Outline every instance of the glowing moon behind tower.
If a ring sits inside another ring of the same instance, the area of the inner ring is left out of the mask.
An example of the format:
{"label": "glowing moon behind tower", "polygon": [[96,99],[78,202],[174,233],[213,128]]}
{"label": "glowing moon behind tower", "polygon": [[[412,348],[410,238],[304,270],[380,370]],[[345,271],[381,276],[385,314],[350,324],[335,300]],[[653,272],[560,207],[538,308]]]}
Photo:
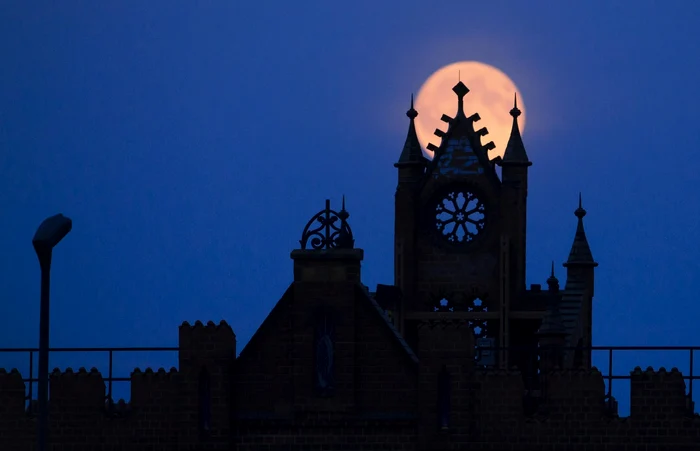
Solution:
{"label": "glowing moon behind tower", "polygon": [[424,82],[418,94],[415,107],[419,114],[415,121],[417,135],[425,154],[432,158],[432,152],[425,148],[431,142],[436,145],[440,145],[440,138],[434,135],[435,128],[446,131],[446,124],[440,120],[443,113],[453,118],[457,110],[457,97],[451,89],[461,80],[471,91],[464,97],[464,109],[467,116],[478,112],[482,120],[475,124],[476,129],[486,127],[490,133],[482,138],[482,145],[492,140],[497,147],[489,152],[489,157],[503,156],[510,134],[513,120],[508,112],[513,108],[514,94],[517,94],[518,106],[522,113],[518,120],[519,128],[522,134],[525,129],[526,109],[521,95],[514,83],[509,77],[495,67],[475,61],[468,61],[454,63],[443,67],[434,73]]}

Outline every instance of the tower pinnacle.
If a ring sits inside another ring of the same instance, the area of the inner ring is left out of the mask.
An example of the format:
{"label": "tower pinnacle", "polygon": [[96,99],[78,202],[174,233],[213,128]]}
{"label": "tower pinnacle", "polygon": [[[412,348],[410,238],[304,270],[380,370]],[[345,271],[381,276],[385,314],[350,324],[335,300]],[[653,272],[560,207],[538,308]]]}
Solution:
{"label": "tower pinnacle", "polygon": [[579,200],[578,207],[574,213],[578,220],[577,227],[574,239],[567,262],[563,265],[566,267],[575,266],[592,266],[594,267],[598,265],[594,260],[592,254],[584,229],[583,220],[586,214],[586,210],[582,206],[582,198],[579,192]]}
{"label": "tower pinnacle", "polygon": [[510,110],[510,114],[513,118],[513,123],[510,137],[506,146],[502,161],[502,164],[529,166],[532,164],[529,160],[523,143],[518,124],[518,118],[521,114],[521,110],[517,106],[517,92],[514,98],[514,107]]}
{"label": "tower pinnacle", "polygon": [[453,92],[457,93],[458,99],[458,110],[457,115],[465,116],[464,110],[464,106],[463,101],[464,97],[470,91],[466,85],[460,81],[453,87]]}
{"label": "tower pinnacle", "polygon": [[415,125],[415,119],[418,115],[418,113],[414,107],[413,93],[411,96],[410,109],[405,113],[410,120],[409,128],[406,140],[397,165],[412,164],[424,164],[426,160],[422,152],[417,136]]}

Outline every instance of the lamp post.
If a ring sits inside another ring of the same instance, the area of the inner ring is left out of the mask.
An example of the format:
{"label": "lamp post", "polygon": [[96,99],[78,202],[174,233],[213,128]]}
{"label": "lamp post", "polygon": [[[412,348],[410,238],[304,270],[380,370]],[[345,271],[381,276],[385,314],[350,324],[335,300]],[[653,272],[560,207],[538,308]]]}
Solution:
{"label": "lamp post", "polygon": [[50,271],[53,248],[72,230],[72,221],[60,213],[44,220],[35,233],[32,243],[39,260],[41,271],[40,326],[39,347],[38,382],[38,451],[46,451],[48,439],[48,389],[49,371],[48,366],[49,354],[49,305],[50,283]]}

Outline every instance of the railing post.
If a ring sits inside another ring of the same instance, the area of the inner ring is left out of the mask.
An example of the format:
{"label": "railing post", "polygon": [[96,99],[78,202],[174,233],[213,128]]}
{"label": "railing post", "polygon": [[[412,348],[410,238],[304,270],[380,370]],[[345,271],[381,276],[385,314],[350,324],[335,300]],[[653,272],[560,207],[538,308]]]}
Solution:
{"label": "railing post", "polygon": [[612,393],[613,373],[613,347],[609,348],[609,357],[608,386],[608,397],[610,408],[612,408],[613,401],[612,400]]}
{"label": "railing post", "polygon": [[33,359],[34,351],[30,350],[29,355],[30,362],[29,363],[29,376],[30,382],[29,380],[28,397],[28,410],[30,414],[32,409],[33,393],[33,381],[32,383],[33,375]]}
{"label": "railing post", "polygon": [[113,367],[113,350],[111,349],[107,352],[109,352],[109,357],[108,380],[108,400],[111,408],[112,401],[113,403],[112,394],[112,389]]}
{"label": "railing post", "polygon": [[[694,374],[693,370],[694,362],[694,348],[690,348],[690,352],[689,381],[689,391],[688,396],[689,400],[689,404],[692,409],[693,403],[693,384]],[[693,412],[689,412],[692,414]]]}

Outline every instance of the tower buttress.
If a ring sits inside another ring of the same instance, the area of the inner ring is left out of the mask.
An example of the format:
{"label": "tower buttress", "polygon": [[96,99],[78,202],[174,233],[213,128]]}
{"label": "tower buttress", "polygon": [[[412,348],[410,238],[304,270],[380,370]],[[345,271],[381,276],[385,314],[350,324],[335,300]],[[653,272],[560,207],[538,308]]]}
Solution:
{"label": "tower buttress", "polygon": [[526,290],[526,240],[527,210],[528,169],[532,164],[528,158],[521,136],[518,124],[518,118],[521,113],[517,106],[517,95],[514,101],[514,106],[510,113],[513,118],[513,123],[511,133],[503,158],[497,159],[497,163],[502,167],[502,193],[501,212],[504,219],[504,232],[510,237],[511,247],[510,251],[511,263],[512,287],[517,297]]}

